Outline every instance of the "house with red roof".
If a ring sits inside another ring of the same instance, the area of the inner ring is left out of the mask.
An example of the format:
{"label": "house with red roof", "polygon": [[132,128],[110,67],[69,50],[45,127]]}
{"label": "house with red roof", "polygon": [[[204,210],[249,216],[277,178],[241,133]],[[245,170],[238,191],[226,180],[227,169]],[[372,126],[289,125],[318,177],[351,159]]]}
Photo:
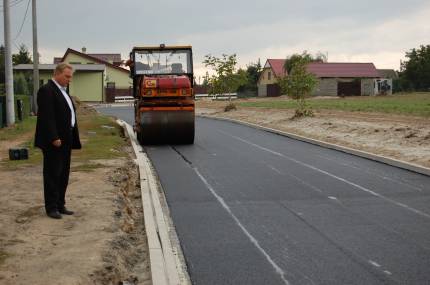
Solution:
{"label": "house with red roof", "polygon": [[[307,71],[315,75],[318,79],[318,83],[312,94],[315,96],[346,96],[375,95],[379,93],[378,84],[381,80],[381,75],[376,68],[373,63],[340,63],[315,62],[307,64]],[[258,96],[281,96],[281,90],[278,84],[278,79],[288,75],[284,68],[285,59],[268,59],[265,65],[258,81]],[[390,87],[388,91],[392,91]]]}

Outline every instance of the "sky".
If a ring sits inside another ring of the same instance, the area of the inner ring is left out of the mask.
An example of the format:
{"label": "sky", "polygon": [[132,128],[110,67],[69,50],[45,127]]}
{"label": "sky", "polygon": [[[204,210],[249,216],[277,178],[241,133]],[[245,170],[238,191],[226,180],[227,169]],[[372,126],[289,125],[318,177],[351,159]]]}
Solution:
{"label": "sky", "polygon": [[[38,40],[41,63],[52,63],[54,57],[61,57],[69,47],[80,51],[82,47],[86,47],[88,53],[121,53],[123,59],[127,58],[132,47],[138,45],[179,44],[192,45],[194,54],[194,68],[197,78],[204,75],[206,70],[202,62],[205,55],[237,54],[239,67],[243,67],[260,59],[263,65],[267,58],[285,58],[292,54],[307,51],[313,54],[320,52],[328,55],[328,62],[373,62],[377,68],[389,68],[398,70],[406,52],[421,45],[430,44],[430,1],[426,0],[364,0],[358,1],[336,0],[302,1],[282,0],[211,0],[161,0],[155,1],[127,0],[37,0]],[[11,9],[11,36],[14,41],[13,52],[17,51],[17,46],[24,43],[32,52],[31,3],[27,0],[9,0],[15,5]],[[1,4],[0,42],[4,42],[3,2]],[[25,21],[23,21],[28,2],[30,4]],[[18,33],[23,22],[22,31]]]}

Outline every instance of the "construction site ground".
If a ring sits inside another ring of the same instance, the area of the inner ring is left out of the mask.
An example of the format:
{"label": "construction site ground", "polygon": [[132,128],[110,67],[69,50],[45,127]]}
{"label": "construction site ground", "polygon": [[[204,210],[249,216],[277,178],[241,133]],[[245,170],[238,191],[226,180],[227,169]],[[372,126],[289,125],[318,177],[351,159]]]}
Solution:
{"label": "construction site ground", "polygon": [[41,152],[30,147],[30,160],[20,162],[10,162],[7,154],[9,148],[31,143],[35,129],[29,128],[7,140],[0,140],[0,225],[0,284],[53,284],[121,284],[151,284],[147,244],[144,223],[138,172],[134,163],[132,150],[127,141],[121,134],[114,121],[108,118],[103,118],[90,108],[80,108],[78,114],[83,150],[73,151],[70,180],[66,198],[67,207],[76,213],[71,216],[63,215],[62,220],[55,220],[47,217],[44,211]]}
{"label": "construction site ground", "polygon": [[[202,115],[240,120],[292,133],[311,138],[348,147],[416,164],[421,166],[430,167],[430,118],[426,117],[373,112],[352,112],[336,110],[314,110],[315,116],[296,119],[291,119],[294,115],[294,109],[284,109],[253,107],[241,107],[241,102],[260,102],[278,100],[292,100],[284,96],[276,98],[258,98],[240,99],[232,101],[237,109],[225,112],[225,107],[231,102],[225,101],[214,101],[206,99],[197,101],[197,113]],[[331,100],[331,98],[318,98],[310,100]]]}

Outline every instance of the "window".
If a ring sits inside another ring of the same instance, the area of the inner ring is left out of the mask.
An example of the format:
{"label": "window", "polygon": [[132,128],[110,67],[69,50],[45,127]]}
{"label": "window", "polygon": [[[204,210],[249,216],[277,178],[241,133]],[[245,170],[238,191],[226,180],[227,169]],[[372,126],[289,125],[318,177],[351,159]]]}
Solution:
{"label": "window", "polygon": [[269,70],[268,75],[268,80],[271,80],[271,72]]}
{"label": "window", "polygon": [[105,87],[110,88],[114,89],[115,87],[115,82],[107,82],[107,86]]}
{"label": "window", "polygon": [[39,86],[40,86],[44,85],[44,81],[45,80],[41,79],[39,81]]}

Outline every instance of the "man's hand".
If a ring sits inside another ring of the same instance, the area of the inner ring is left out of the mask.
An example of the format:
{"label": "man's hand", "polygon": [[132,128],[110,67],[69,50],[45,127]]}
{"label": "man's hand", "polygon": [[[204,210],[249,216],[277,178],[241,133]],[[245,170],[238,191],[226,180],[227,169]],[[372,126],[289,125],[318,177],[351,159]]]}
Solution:
{"label": "man's hand", "polygon": [[62,143],[60,139],[56,139],[58,140],[55,140],[51,143],[56,147],[61,147]]}

